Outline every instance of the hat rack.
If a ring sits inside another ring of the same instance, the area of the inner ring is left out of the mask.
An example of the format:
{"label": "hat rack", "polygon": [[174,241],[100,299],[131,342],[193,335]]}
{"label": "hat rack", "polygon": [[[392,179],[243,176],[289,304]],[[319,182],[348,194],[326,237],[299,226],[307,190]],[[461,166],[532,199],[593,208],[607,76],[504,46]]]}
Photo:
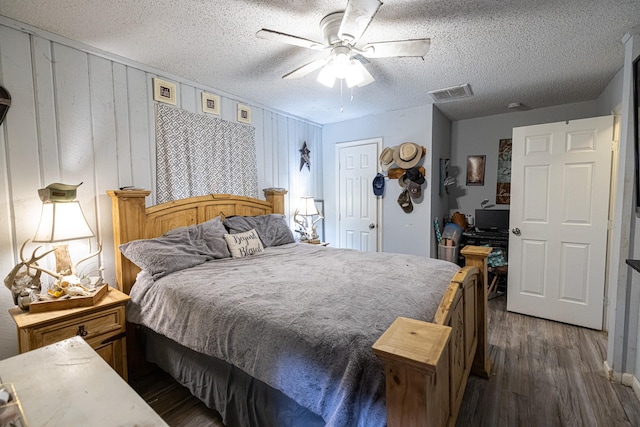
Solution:
{"label": "hat rack", "polygon": [[[391,179],[398,179],[403,176],[406,170],[401,168],[390,168],[388,171],[388,178]],[[419,166],[418,169],[422,176],[425,176],[425,169],[423,166]]]}
{"label": "hat rack", "polygon": [[[398,179],[403,176],[406,170],[406,169],[394,167],[395,168],[389,168],[387,175],[389,179]],[[426,172],[424,167],[419,165],[418,170],[424,177]],[[421,158],[425,156],[426,154],[426,147],[422,146],[422,153]]]}

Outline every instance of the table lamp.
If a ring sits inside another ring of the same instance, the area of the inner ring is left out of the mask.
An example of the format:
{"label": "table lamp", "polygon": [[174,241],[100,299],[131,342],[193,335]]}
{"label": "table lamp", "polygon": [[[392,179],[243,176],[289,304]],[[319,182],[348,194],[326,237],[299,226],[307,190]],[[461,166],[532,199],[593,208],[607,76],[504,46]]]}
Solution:
{"label": "table lamp", "polygon": [[33,242],[40,243],[53,243],[55,247],[56,272],[61,275],[77,275],[76,266],[81,262],[99,253],[101,248],[97,252],[72,265],[67,241],[94,237],[94,234],[88,224],[79,203],[76,199],[76,190],[79,185],[71,185],[55,183],[37,191],[43,203],[40,220]]}
{"label": "table lamp", "polygon": [[[302,235],[304,239],[310,242],[319,242],[315,224],[323,218],[323,217],[317,208],[313,197],[301,197],[300,207],[294,213],[294,222],[301,226],[301,230],[296,230]],[[317,219],[313,220],[314,215],[318,215]]]}

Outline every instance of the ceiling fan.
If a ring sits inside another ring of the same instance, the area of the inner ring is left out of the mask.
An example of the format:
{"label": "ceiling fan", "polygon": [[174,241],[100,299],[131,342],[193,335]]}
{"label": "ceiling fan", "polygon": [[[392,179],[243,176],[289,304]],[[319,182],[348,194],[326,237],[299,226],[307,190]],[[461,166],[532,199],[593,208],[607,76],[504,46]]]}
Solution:
{"label": "ceiling fan", "polygon": [[360,45],[358,42],[382,4],[380,0],[348,0],[346,8],[343,12],[335,12],[324,17],[320,22],[320,28],[324,36],[323,43],[268,29],[262,29],[256,33],[257,37],[315,50],[322,51],[330,51],[329,55],[306,64],[284,75],[284,79],[299,78],[305,76],[318,69],[323,68],[318,76],[318,81],[332,88],[336,78],[345,79],[348,87],[357,86],[361,87],[373,82],[374,78],[364,66],[363,62],[368,63],[367,58],[408,57],[425,57],[430,45],[430,38],[379,42]]}

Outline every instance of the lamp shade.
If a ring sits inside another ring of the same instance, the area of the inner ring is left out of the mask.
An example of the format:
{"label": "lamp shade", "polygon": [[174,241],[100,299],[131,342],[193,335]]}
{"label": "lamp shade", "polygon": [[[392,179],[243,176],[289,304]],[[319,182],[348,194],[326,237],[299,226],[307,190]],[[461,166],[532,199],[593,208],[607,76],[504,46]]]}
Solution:
{"label": "lamp shade", "polygon": [[94,235],[88,224],[78,201],[67,201],[65,202],[46,202],[42,204],[42,208],[40,220],[33,242],[58,242],[93,237]]}
{"label": "lamp shade", "polygon": [[317,208],[313,197],[301,197],[301,207],[299,211],[299,215],[306,216],[319,215],[319,212]]}

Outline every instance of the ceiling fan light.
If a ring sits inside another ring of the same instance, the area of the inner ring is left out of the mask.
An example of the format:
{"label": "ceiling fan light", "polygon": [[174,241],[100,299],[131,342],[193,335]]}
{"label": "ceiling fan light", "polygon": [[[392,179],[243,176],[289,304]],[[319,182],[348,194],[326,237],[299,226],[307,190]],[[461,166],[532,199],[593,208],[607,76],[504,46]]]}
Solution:
{"label": "ceiling fan light", "polygon": [[332,66],[334,70],[336,77],[342,79],[346,78],[348,74],[351,67],[350,61],[347,59],[345,60],[341,58],[339,59],[335,58],[332,62]]}
{"label": "ceiling fan light", "polygon": [[351,53],[350,49],[344,46],[336,46],[332,51],[330,63],[333,66],[335,75],[337,78],[342,79],[346,78],[348,72],[351,65]]}
{"label": "ceiling fan light", "polygon": [[330,64],[328,64],[323,67],[318,75],[317,80],[320,83],[330,88],[334,86],[336,78],[335,72],[333,66]]}
{"label": "ceiling fan light", "polygon": [[[345,79],[348,87],[350,88],[357,85],[361,84],[364,80],[363,74],[361,70],[362,65],[359,61],[351,60],[351,63],[348,69]],[[357,66],[360,65],[360,67]]]}
{"label": "ceiling fan light", "polygon": [[358,87],[362,87],[374,82],[375,80],[363,64],[359,60],[354,60],[353,69],[357,69],[362,78],[360,80],[357,84]]}

